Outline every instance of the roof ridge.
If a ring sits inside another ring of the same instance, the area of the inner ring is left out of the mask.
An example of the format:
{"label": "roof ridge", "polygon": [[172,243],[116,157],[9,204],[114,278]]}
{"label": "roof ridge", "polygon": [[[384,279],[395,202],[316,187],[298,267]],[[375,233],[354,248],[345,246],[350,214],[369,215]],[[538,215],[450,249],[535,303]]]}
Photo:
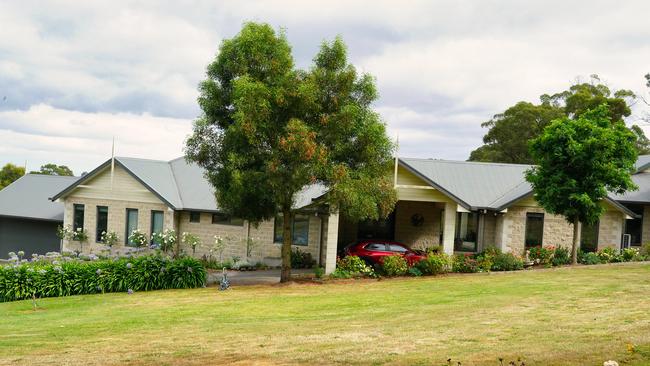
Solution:
{"label": "roof ridge", "polygon": [[124,156],[115,156],[115,159],[127,159],[152,162],[168,163],[168,161],[156,159],[139,158]]}
{"label": "roof ridge", "polygon": [[457,164],[481,165],[502,166],[513,166],[530,167],[534,166],[531,164],[521,164],[511,163],[489,162],[466,161],[456,160],[452,160],[432,158],[419,158],[399,157],[399,159],[413,160],[435,162],[439,162]]}
{"label": "roof ridge", "polygon": [[167,164],[170,170],[172,178],[173,185],[178,199],[181,204],[181,207],[176,209],[183,209],[184,206],[185,208],[185,202],[184,202],[178,185],[175,171],[173,167],[172,162],[178,160],[178,158],[170,161]]}
{"label": "roof ridge", "polygon": [[71,176],[61,175],[47,174],[31,173],[27,173],[22,176],[19,179],[26,176],[35,176],[44,177],[59,178],[70,179],[75,178],[77,179],[81,177],[79,176]]}

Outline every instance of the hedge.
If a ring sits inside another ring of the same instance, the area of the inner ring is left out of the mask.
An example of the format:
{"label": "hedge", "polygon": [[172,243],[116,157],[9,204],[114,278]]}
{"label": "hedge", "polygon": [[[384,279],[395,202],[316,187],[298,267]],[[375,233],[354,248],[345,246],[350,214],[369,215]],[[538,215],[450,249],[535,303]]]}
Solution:
{"label": "hedge", "polygon": [[0,266],[0,302],[12,301],[25,299],[114,292],[143,291],[162,289],[194,288],[205,286],[206,271],[200,261],[190,257],[172,259],[159,255],[145,255],[136,257],[90,261],[77,260],[58,262],[37,261]]}

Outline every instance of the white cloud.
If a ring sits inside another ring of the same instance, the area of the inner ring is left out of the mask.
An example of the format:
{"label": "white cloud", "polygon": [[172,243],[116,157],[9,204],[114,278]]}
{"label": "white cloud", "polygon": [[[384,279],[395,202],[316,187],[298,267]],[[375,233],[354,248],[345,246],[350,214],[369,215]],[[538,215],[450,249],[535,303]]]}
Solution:
{"label": "white cloud", "polygon": [[28,169],[35,170],[42,164],[53,162],[70,166],[78,173],[91,170],[110,157],[113,137],[115,137],[116,155],[168,160],[182,156],[183,141],[191,131],[191,122],[184,119],[157,117],[146,114],[116,113],[88,113],[58,109],[45,105],[36,105],[25,111],[10,111],[0,112],[0,153],[0,164],[11,162],[21,164],[27,160]]}

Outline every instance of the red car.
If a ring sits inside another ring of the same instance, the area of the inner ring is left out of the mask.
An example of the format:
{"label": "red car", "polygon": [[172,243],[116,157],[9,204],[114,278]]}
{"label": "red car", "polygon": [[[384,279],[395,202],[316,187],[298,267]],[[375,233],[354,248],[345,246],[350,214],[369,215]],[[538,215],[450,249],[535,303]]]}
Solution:
{"label": "red car", "polygon": [[422,252],[414,251],[406,245],[398,242],[374,240],[364,240],[359,242],[348,245],[344,250],[344,254],[358,256],[370,265],[376,265],[381,263],[382,258],[388,256],[397,254],[403,256],[411,266],[412,265],[427,257]]}

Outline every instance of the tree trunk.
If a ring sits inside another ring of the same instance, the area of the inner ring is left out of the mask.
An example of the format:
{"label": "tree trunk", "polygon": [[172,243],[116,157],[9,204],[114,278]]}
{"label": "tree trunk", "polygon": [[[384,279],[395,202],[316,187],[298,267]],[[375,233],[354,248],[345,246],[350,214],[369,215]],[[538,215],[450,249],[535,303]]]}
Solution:
{"label": "tree trunk", "polygon": [[290,281],[291,277],[291,246],[292,242],[291,225],[291,221],[292,215],[289,207],[284,207],[283,210],[283,241],[281,251],[282,262],[282,266],[280,282],[282,283]]}
{"label": "tree trunk", "polygon": [[574,219],[573,227],[574,231],[573,233],[572,254],[572,264],[577,264],[577,255],[578,249],[580,242],[581,228],[581,224],[580,220],[578,218]]}

